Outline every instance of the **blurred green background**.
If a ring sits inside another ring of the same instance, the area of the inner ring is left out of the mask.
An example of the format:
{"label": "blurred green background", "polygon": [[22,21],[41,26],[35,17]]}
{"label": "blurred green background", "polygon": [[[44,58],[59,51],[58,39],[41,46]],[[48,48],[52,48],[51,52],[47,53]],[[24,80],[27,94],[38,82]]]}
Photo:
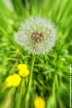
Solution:
{"label": "blurred green background", "polygon": [[[46,108],[69,108],[70,106],[70,93],[69,95],[70,87],[70,65],[72,62],[72,55],[71,57],[72,51],[72,0],[0,0],[0,108],[25,108],[22,106],[24,97],[23,97],[25,92],[27,81],[28,83],[28,77],[22,80],[22,81],[21,85],[17,88],[6,88],[5,84],[4,83],[5,79],[14,72],[16,64],[19,48],[20,48],[20,52],[18,61],[17,62],[18,63],[26,63],[30,68],[31,63],[32,55],[23,50],[23,48],[16,44],[14,40],[14,36],[15,32],[17,32],[20,26],[25,19],[31,16],[41,16],[46,18],[47,19],[52,20],[52,23],[53,21],[55,25],[57,30],[57,40],[55,45],[53,49],[47,54],[43,56],[36,56],[36,58],[34,68],[33,78],[31,91],[30,98],[28,104],[28,108],[34,108],[34,100],[37,95],[43,97],[45,100],[46,104]],[[11,2],[6,2],[9,1]]]}

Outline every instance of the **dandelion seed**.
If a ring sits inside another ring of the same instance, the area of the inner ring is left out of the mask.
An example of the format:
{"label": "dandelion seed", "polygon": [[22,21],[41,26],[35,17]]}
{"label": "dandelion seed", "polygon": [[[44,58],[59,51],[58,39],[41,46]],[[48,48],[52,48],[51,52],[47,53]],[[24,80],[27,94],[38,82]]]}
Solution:
{"label": "dandelion seed", "polygon": [[34,100],[34,104],[35,108],[45,108],[45,102],[43,98],[39,97],[38,97]]}
{"label": "dandelion seed", "polygon": [[14,38],[17,43],[25,48],[25,50],[26,50],[30,53],[40,55],[40,54],[44,54],[50,51],[55,44],[56,38],[56,33],[57,35],[56,30],[54,25],[51,21],[47,21],[47,20],[40,17],[31,17],[31,18],[25,21],[22,25],[19,31],[15,34]]}

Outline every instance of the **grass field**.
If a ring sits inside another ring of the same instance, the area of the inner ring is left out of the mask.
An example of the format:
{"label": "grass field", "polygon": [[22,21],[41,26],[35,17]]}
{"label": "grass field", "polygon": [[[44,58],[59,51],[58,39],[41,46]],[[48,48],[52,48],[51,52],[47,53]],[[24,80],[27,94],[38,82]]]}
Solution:
{"label": "grass field", "polygon": [[[42,97],[45,101],[45,108],[69,108],[70,106],[70,80],[70,65],[72,62],[72,0],[11,0],[13,4],[8,5],[4,2],[2,2],[6,0],[0,0],[0,108],[35,108],[34,105],[34,101],[37,96],[38,96]],[[29,76],[25,78],[22,79],[21,84],[17,87],[15,87],[7,88],[4,82],[7,77],[15,72],[17,72],[17,64],[22,63],[27,64],[30,71],[33,55],[25,51],[23,47],[19,46],[14,40],[14,35],[19,29],[23,21],[31,16],[40,16],[50,20],[55,24],[57,31],[57,39],[56,43],[54,47],[48,54],[37,56],[35,58],[34,66],[33,68],[32,81],[30,89],[28,93],[25,91],[28,91],[28,86]],[[27,94],[29,99],[26,99],[25,96]]]}

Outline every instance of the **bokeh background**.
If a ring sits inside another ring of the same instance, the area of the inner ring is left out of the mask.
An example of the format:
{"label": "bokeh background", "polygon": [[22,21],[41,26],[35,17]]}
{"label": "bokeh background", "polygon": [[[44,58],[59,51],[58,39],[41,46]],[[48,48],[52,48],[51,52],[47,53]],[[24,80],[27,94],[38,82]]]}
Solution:
{"label": "bokeh background", "polygon": [[[23,100],[27,82],[28,81],[28,77],[22,80],[22,82],[20,86],[16,88],[7,88],[4,83],[5,79],[10,75],[14,73],[16,65],[16,64],[21,63],[26,63],[30,68],[32,57],[32,55],[27,53],[23,48],[16,44],[14,40],[14,36],[15,32],[17,32],[23,21],[31,16],[40,16],[50,20],[55,24],[57,31],[57,40],[55,45],[53,49],[47,54],[43,56],[36,56],[36,58],[34,68],[33,78],[31,91],[30,98],[28,103],[28,107],[30,108],[34,108],[34,100],[37,95],[43,97],[45,101],[46,105],[46,108],[69,108],[70,106],[70,80],[70,65],[72,62],[72,15],[72,0],[0,0],[0,108],[22,108]],[[19,48],[20,48],[20,51],[18,60],[17,60]]]}

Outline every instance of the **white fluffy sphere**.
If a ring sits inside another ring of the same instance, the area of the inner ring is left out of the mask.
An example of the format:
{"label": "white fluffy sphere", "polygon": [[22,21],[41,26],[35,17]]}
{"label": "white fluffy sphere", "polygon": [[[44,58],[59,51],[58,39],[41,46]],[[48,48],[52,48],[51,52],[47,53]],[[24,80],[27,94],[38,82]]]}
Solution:
{"label": "white fluffy sphere", "polygon": [[54,45],[56,40],[56,36],[57,34],[54,24],[52,22],[40,17],[31,17],[31,18],[25,21],[20,28],[20,30],[15,34],[14,38],[16,42],[17,43],[22,46],[24,46],[25,50],[29,52],[30,53],[40,55],[40,54],[44,54],[50,51]]}

